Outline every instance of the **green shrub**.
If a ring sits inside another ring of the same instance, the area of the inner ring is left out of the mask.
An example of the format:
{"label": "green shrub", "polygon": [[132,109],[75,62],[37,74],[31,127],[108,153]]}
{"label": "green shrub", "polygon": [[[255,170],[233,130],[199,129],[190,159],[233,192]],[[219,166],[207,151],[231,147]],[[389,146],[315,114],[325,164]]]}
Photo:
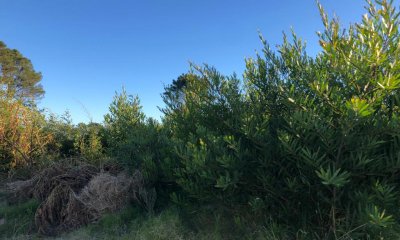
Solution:
{"label": "green shrub", "polygon": [[109,155],[118,159],[118,161],[132,171],[137,170],[141,171],[145,179],[146,185],[151,186],[155,186],[161,190],[161,178],[165,178],[166,173],[170,171],[169,167],[164,167],[165,157],[167,153],[168,140],[165,131],[157,121],[151,118],[146,118],[142,111],[139,99],[127,94],[124,88],[121,93],[115,95],[114,99],[109,108],[110,112],[105,117],[105,133]]}
{"label": "green shrub", "polygon": [[285,34],[283,43],[275,53],[261,36],[264,45],[263,54],[247,60],[243,82],[235,76],[224,77],[211,67],[194,67],[194,72],[179,79],[165,89],[165,126],[169,127],[177,161],[176,181],[183,190],[174,195],[174,200],[185,199],[190,202],[222,204],[233,210],[246,206],[260,220],[267,216],[277,221],[280,226],[288,226],[294,236],[301,231],[305,238],[398,238],[400,216],[398,212],[400,155],[400,103],[399,99],[400,77],[400,65],[398,61],[400,52],[399,15],[392,2],[378,1],[367,5],[368,12],[360,23],[342,30],[337,19],[330,20],[320,6],[321,14],[325,30],[319,34],[322,51],[314,57],[308,56],[303,42],[293,33],[290,40]]}
{"label": "green shrub", "polygon": [[81,123],[76,126],[75,130],[76,132],[74,136],[74,144],[75,154],[83,158],[90,163],[97,165],[102,163],[101,162],[105,157],[105,156],[102,138],[102,134],[104,133],[104,128],[101,124],[93,123],[85,124]]}
{"label": "green shrub", "polygon": [[74,142],[75,141],[76,129],[73,124],[70,114],[67,110],[65,113],[60,116],[52,113],[49,114],[46,120],[46,124],[45,131],[51,133],[54,139],[52,143],[47,146],[48,154],[53,156],[57,158],[61,158],[70,157],[75,155]]}

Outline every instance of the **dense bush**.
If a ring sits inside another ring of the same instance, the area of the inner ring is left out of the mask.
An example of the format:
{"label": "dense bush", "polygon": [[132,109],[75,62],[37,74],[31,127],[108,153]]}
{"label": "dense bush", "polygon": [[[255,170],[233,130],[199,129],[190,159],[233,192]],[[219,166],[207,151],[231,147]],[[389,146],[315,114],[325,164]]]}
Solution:
{"label": "dense bush", "polygon": [[24,166],[33,166],[46,152],[46,145],[52,142],[52,135],[45,132],[44,128],[46,124],[44,117],[36,108],[26,106],[20,101],[7,98],[0,98],[0,163],[2,171],[7,171],[13,168]]}
{"label": "dense bush", "polygon": [[175,174],[176,180],[188,197],[205,202],[223,204],[237,210],[246,205],[255,211],[256,215],[270,216],[279,223],[290,226],[294,233],[303,233],[305,237],[335,238],[340,237],[389,237],[398,232],[399,211],[398,213],[400,152],[399,104],[400,70],[399,58],[400,46],[398,13],[391,3],[383,2],[369,3],[368,10],[361,23],[342,30],[337,19],[329,20],[325,12],[320,8],[325,30],[319,34],[322,51],[315,57],[308,56],[303,42],[293,33],[290,40],[286,36],[277,51],[273,51],[261,36],[264,45],[263,54],[247,60],[243,82],[235,76],[226,77],[209,67],[194,67],[194,73],[182,76],[167,87],[164,95],[165,103],[165,126],[171,127],[172,141],[176,144],[175,155],[179,160]]}
{"label": "dense bush", "polygon": [[86,124],[81,123],[76,126],[76,133],[74,137],[74,148],[77,155],[83,157],[89,162],[95,164],[100,164],[104,157],[104,151],[103,146],[105,141],[104,136],[105,132],[104,127],[100,124],[96,123],[92,123]]}
{"label": "dense bush", "polygon": [[63,115],[59,116],[52,113],[48,114],[48,117],[46,122],[46,126],[45,130],[53,135],[54,141],[50,144],[47,145],[48,153],[54,156],[61,158],[70,157],[75,154],[74,146],[76,131],[72,122],[72,118],[67,110]]}
{"label": "dense bush", "polygon": [[109,108],[110,112],[105,117],[105,136],[107,149],[110,156],[116,157],[118,161],[132,171],[136,169],[141,170],[147,182],[151,185],[155,184],[162,173],[160,163],[163,159],[166,142],[165,135],[161,126],[158,122],[150,118],[146,118],[142,111],[139,99],[130,95],[124,90],[120,93],[115,95],[114,99]]}

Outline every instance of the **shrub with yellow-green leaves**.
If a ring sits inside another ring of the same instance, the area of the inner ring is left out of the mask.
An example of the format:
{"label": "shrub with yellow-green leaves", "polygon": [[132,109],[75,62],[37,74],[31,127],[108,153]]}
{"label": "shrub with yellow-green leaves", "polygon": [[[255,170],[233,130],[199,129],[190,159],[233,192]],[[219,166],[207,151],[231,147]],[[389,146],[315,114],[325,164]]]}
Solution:
{"label": "shrub with yellow-green leaves", "polygon": [[52,141],[52,134],[44,132],[45,122],[44,116],[39,111],[34,108],[25,106],[22,102],[10,99],[0,99],[0,159],[3,170],[8,170],[12,168],[27,166],[33,166],[39,158],[41,156],[45,153],[46,145]]}

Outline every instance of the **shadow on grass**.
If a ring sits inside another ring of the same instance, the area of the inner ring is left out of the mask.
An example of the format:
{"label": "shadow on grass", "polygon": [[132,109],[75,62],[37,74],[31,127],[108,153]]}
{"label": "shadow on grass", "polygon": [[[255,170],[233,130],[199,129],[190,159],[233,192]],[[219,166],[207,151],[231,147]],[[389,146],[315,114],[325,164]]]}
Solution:
{"label": "shadow on grass", "polygon": [[10,205],[3,201],[0,204],[0,235],[2,239],[6,239],[15,238],[19,236],[24,235],[34,234],[35,232],[34,218],[35,212],[39,204],[36,200],[32,199],[26,202],[16,205]]}

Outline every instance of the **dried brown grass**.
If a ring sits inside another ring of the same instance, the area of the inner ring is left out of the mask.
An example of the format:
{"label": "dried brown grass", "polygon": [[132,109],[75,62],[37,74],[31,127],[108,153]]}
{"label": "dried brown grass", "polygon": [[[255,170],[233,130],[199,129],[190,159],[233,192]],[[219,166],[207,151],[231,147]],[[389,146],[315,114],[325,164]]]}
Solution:
{"label": "dried brown grass", "polygon": [[64,184],[69,186],[76,192],[83,188],[90,180],[95,175],[98,173],[98,169],[90,165],[71,166],[61,163],[56,163],[44,169],[30,179],[25,181],[17,181],[6,184],[6,189],[9,194],[8,200],[10,203],[14,203],[23,201],[33,197],[41,201],[45,201],[51,193],[55,187],[61,184]]}
{"label": "dried brown grass", "polygon": [[133,179],[122,173],[116,176],[111,175],[108,173],[101,173],[96,176],[84,187],[79,196],[80,200],[85,203],[88,207],[96,210],[100,214],[107,212],[113,212],[118,210],[122,207],[126,205],[130,199],[132,199],[133,195],[131,190],[134,182]]}
{"label": "dried brown grass", "polygon": [[90,180],[92,177],[98,173],[98,169],[96,167],[89,165],[73,166],[75,167],[68,166],[61,164],[54,164],[53,166],[45,169],[38,175],[36,184],[35,184],[33,192],[33,196],[37,199],[43,201],[47,198],[55,187],[61,184],[67,185],[72,188],[75,192],[79,192]]}
{"label": "dried brown grass", "polygon": [[56,235],[62,232],[75,229],[92,221],[97,215],[89,210],[83,202],[80,201],[70,186],[62,184],[54,188],[50,195],[48,197],[38,208],[35,215],[35,223],[38,229],[38,232],[44,235]]}
{"label": "dried brown grass", "polygon": [[55,164],[45,169],[30,180],[13,182],[7,185],[10,193],[11,198],[18,201],[34,197],[40,201],[41,203],[35,214],[35,223],[40,234],[47,235],[56,235],[62,232],[68,231],[97,220],[105,213],[115,212],[122,208],[132,200],[136,200],[139,204],[143,197],[144,188],[142,175],[138,172],[131,176],[121,172],[121,169],[117,167],[112,167],[110,172],[99,171],[96,167],[85,164],[78,166],[74,166],[59,164]]}

